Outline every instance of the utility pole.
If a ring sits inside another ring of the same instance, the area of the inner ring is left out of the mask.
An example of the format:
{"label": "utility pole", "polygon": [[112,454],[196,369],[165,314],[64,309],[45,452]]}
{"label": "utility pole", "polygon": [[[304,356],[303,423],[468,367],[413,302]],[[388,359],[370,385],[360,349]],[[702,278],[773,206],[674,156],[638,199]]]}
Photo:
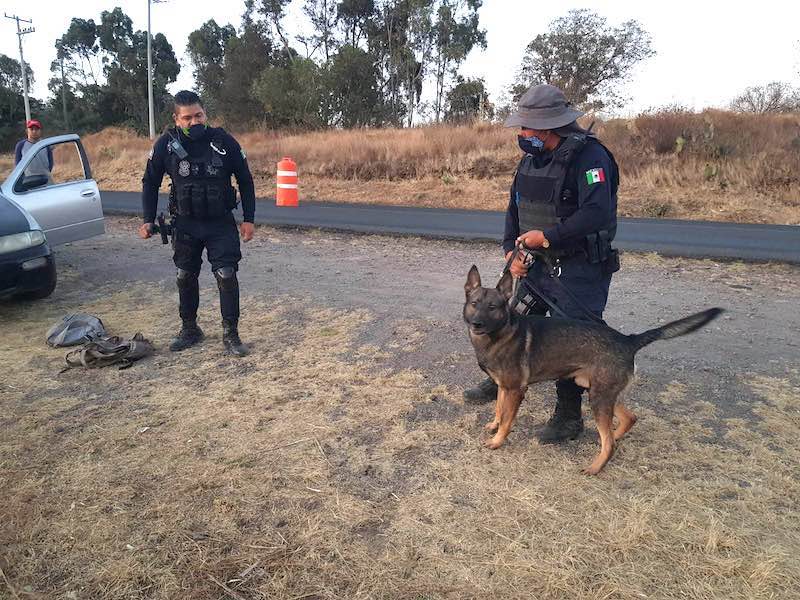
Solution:
{"label": "utility pole", "polygon": [[153,78],[151,40],[151,0],[147,0],[148,5],[147,12],[147,67],[148,89],[148,102],[149,124],[149,136],[151,140],[155,137],[154,111],[153,94],[153,86],[152,82]]}
{"label": "utility pole", "polygon": [[27,20],[15,15],[12,16],[4,13],[5,17],[16,21],[19,45],[20,61],[22,77],[24,101],[26,117],[26,121],[31,120],[30,106],[28,94],[27,71],[23,53],[22,36],[25,34],[34,32],[36,28],[30,27],[23,29],[20,26],[20,22],[32,24],[32,20]]}
{"label": "utility pole", "polygon": [[62,83],[61,92],[62,106],[64,125],[65,129],[68,130],[70,129],[67,109],[66,96],[66,83],[64,71],[64,60],[63,55],[60,58],[61,79]]}

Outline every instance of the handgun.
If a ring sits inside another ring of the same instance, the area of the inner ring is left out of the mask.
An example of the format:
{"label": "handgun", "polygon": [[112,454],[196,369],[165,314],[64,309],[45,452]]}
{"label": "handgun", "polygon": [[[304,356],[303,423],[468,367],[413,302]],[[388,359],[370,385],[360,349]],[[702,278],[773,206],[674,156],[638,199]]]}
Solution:
{"label": "handgun", "polygon": [[171,223],[167,224],[163,212],[158,215],[157,220],[157,225],[153,225],[152,229],[152,233],[160,233],[161,239],[163,244],[165,245],[169,243],[169,239],[173,234],[173,227]]}

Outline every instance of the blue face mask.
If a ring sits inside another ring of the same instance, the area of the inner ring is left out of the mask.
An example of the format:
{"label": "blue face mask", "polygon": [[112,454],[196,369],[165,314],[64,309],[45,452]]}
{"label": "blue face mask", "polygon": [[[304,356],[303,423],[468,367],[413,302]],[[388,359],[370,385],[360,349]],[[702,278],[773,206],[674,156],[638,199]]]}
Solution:
{"label": "blue face mask", "polygon": [[204,124],[195,124],[187,128],[182,128],[183,133],[191,140],[198,140],[202,139],[205,135],[207,126]]}
{"label": "blue face mask", "polygon": [[521,150],[527,154],[538,154],[544,149],[544,143],[542,140],[535,136],[526,137],[518,136],[518,143]]}

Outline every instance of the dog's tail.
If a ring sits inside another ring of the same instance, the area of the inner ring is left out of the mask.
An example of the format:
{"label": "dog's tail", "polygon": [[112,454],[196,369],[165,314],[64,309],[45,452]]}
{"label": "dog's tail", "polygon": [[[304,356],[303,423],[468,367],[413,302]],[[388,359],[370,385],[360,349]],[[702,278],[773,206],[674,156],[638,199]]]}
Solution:
{"label": "dog's tail", "polygon": [[661,340],[670,339],[691,333],[701,328],[720,315],[723,311],[723,309],[715,307],[666,324],[660,327],[649,330],[642,333],[629,336],[634,346],[637,350],[656,341]]}

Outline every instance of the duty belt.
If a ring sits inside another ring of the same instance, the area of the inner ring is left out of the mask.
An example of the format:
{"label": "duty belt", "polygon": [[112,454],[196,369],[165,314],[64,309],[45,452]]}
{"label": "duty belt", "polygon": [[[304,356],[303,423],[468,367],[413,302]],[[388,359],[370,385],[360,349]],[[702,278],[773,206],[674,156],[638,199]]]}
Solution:
{"label": "duty belt", "polygon": [[549,249],[541,253],[548,256],[552,259],[565,259],[572,258],[576,256],[586,256],[586,250],[578,245],[573,247],[554,250]]}

